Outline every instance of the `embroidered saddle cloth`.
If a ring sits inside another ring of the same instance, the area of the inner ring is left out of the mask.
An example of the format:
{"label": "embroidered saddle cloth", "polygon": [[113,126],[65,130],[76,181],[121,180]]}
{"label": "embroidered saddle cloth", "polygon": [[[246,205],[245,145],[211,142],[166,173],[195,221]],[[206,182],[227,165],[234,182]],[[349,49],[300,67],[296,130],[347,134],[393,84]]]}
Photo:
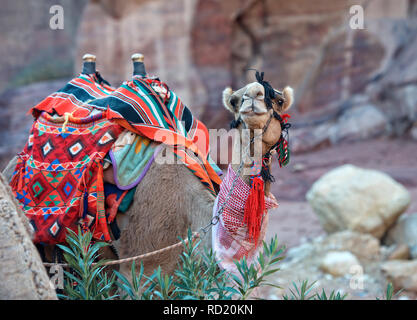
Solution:
{"label": "embroidered saddle cloth", "polygon": [[122,130],[120,126],[107,120],[103,112],[84,118],[69,117],[68,122],[64,124],[62,120],[43,112],[33,124],[28,140],[23,150],[19,155],[17,165],[10,184],[14,194],[35,230],[34,242],[52,244],[65,242],[66,228],[77,231],[79,225],[85,230],[90,228],[95,239],[110,241],[105,212],[105,204],[103,182],[103,159]]}

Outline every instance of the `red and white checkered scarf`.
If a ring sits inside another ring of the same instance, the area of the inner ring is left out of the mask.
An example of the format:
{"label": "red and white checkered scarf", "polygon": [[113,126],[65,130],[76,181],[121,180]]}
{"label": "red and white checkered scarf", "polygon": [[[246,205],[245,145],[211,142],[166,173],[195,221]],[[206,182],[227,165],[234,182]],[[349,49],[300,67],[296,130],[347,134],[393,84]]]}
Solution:
{"label": "red and white checkered scarf", "polygon": [[[244,215],[245,205],[250,193],[251,187],[246,184],[239,176],[235,182],[235,187],[224,209],[219,221],[212,229],[212,247],[221,268],[233,273],[238,274],[237,270],[233,260],[239,260],[245,256],[249,265],[252,263],[257,256],[262,243],[265,237],[268,220],[268,216],[265,212],[262,223],[258,242],[254,243],[249,235],[247,226],[244,222]],[[220,191],[215,201],[213,209],[213,217],[216,215],[219,208],[225,201],[236,175],[230,164],[225,178],[224,178],[220,187]],[[274,196],[270,193],[265,199],[265,205],[266,211],[272,208],[278,207],[278,203]]]}

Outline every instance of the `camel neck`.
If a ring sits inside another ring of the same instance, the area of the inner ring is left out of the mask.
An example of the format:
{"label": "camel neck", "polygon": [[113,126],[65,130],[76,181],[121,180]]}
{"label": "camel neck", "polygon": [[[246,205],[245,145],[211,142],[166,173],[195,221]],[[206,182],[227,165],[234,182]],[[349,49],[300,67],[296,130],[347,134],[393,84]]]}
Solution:
{"label": "camel neck", "polygon": [[[247,170],[241,170],[241,172],[239,174],[240,178],[248,185],[250,186],[252,177],[250,174],[245,174],[246,171],[249,172],[250,172],[251,167],[248,165],[244,165],[244,169],[248,169]],[[270,188],[271,182],[269,181],[264,181],[264,191],[265,195],[268,195],[270,192]],[[233,170],[238,174],[239,164],[231,164]],[[270,170],[270,166],[269,164],[269,168]]]}
{"label": "camel neck", "polygon": [[[234,141],[232,157],[232,165],[231,163],[232,168],[241,178],[246,184],[251,185],[251,181],[253,177],[251,174],[252,161],[246,157],[245,152],[246,146],[242,144],[242,138],[241,131],[239,130],[237,135],[234,136]],[[265,195],[269,194],[270,190],[270,181],[264,181],[264,189]],[[262,142],[262,154],[265,154],[267,150],[267,146]],[[241,161],[244,161],[243,168],[239,173],[239,169]],[[268,168],[270,169],[270,164],[268,164]]]}

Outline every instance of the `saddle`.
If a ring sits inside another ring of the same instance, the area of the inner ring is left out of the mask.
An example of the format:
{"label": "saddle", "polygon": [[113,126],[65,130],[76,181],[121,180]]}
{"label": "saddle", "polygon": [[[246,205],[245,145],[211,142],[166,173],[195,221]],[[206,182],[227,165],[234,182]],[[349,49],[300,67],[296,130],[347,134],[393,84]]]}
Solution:
{"label": "saddle", "polygon": [[[144,148],[142,153],[137,152],[140,144],[151,145],[145,141],[168,145],[172,149],[179,160],[189,168],[212,193],[216,194],[221,181],[218,175],[219,170],[209,156],[208,129],[199,121],[193,117],[190,111],[167,85],[158,79],[135,76],[117,89],[110,87],[97,73],[92,75],[82,74],[68,82],[63,88],[53,93],[33,108],[31,112],[35,119],[26,144],[18,159],[10,185],[14,194],[35,230],[34,243],[47,244],[65,243],[66,227],[76,232],[80,226],[83,231],[90,230],[95,240],[110,241],[109,225],[113,222],[119,209],[126,210],[133,198],[135,188],[145,173],[154,152],[152,148]],[[113,184],[105,183],[103,177],[104,168],[110,164],[117,168],[115,176],[117,183]],[[114,143],[120,138],[130,134],[135,138],[121,147]],[[125,161],[138,164],[130,167]],[[187,156],[187,152],[192,153],[194,157]]]}

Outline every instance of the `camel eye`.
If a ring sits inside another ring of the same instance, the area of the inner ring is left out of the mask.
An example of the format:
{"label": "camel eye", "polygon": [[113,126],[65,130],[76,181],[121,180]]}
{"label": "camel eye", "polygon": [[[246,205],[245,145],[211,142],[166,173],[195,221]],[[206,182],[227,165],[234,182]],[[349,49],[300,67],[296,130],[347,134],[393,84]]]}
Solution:
{"label": "camel eye", "polygon": [[284,101],[281,99],[278,100],[278,105],[281,106],[283,105]]}
{"label": "camel eye", "polygon": [[239,98],[238,97],[232,96],[230,99],[230,104],[235,108],[236,108],[239,101]]}

